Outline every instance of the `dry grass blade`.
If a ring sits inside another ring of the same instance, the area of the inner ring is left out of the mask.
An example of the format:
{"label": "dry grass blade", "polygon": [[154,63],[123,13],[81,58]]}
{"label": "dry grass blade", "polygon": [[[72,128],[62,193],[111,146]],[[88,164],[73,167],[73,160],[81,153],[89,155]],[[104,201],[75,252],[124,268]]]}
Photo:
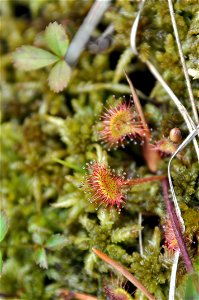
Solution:
{"label": "dry grass blade", "polygon": [[136,46],[136,40],[137,30],[139,22],[139,21],[143,7],[144,7],[145,0],[142,0],[141,4],[140,5],[139,10],[137,14],[136,18],[133,24],[131,32],[130,41],[132,50],[135,55],[138,55],[138,52]]}
{"label": "dry grass blade", "polygon": [[181,62],[183,69],[186,82],[189,95],[189,97],[192,107],[193,114],[197,125],[199,123],[199,119],[197,110],[193,94],[189,77],[187,68],[184,57],[180,40],[177,27],[174,10],[172,0],[168,0],[169,9],[174,32],[176,41],[178,48],[179,55],[181,60]]}
{"label": "dry grass blade", "polygon": [[85,46],[89,39],[91,34],[101,19],[105,11],[106,11],[110,4],[110,0],[103,1],[97,0],[96,0],[85,18],[83,23],[80,27],[70,45],[66,54],[65,59],[67,63],[71,66],[74,66],[76,63]]}
{"label": "dry grass blade", "polygon": [[178,262],[180,254],[180,252],[178,249],[174,254],[173,262],[172,267],[171,275],[170,279],[169,296],[169,300],[175,300],[175,295],[176,281],[176,277]]}
{"label": "dry grass blade", "polygon": [[92,248],[93,252],[99,257],[107,263],[111,265],[113,267],[121,274],[125,277],[134,285],[143,292],[146,297],[151,300],[155,300],[155,298],[149,292],[142,284],[142,283],[137,280],[128,270],[119,263],[112,259],[108,256],[98,249],[94,248]]}
{"label": "dry grass blade", "polygon": [[146,137],[148,139],[150,139],[151,136],[150,131],[149,129],[146,121],[144,115],[140,102],[135,89],[131,81],[126,73],[127,72],[124,72],[127,80],[130,87],[131,92],[133,97],[135,108],[140,118],[144,129],[145,129]]}
{"label": "dry grass blade", "polygon": [[135,89],[131,81],[127,75],[126,73],[125,73],[128,83],[130,87],[131,93],[133,98],[136,111],[139,116],[142,123],[142,125],[145,131],[145,140],[142,150],[143,148],[143,154],[149,168],[152,172],[156,172],[158,167],[158,164],[160,160],[160,156],[158,152],[153,150],[151,147],[150,143],[151,137],[151,133],[150,131],[143,112],[140,102]]}
{"label": "dry grass blade", "polygon": [[99,298],[86,294],[73,292],[66,289],[63,289],[59,290],[59,296],[66,297],[63,299],[71,299],[86,300],[96,300]]}
{"label": "dry grass blade", "polygon": [[171,163],[174,157],[188,145],[195,137],[199,132],[199,124],[196,129],[193,130],[181,144],[176,151],[172,156],[168,164],[168,178],[171,191],[173,199],[173,200],[175,207],[176,213],[181,223],[183,230],[185,229],[184,224],[184,222],[182,218],[180,209],[178,203],[175,193],[172,181],[171,174]]}
{"label": "dry grass blade", "polygon": [[[157,70],[150,61],[146,61],[147,66],[155,77],[160,83],[171,98],[177,107],[178,109],[185,121],[188,129],[191,134],[192,130],[196,128],[194,123],[187,111],[185,107],[182,104],[174,93]],[[137,30],[141,13],[144,5],[145,0],[143,0],[141,4],[136,18],[132,26],[131,35],[131,39],[130,41],[132,49],[135,54],[138,54],[136,47],[136,38]],[[193,141],[196,153],[199,161],[199,147],[197,142],[194,138]]]}

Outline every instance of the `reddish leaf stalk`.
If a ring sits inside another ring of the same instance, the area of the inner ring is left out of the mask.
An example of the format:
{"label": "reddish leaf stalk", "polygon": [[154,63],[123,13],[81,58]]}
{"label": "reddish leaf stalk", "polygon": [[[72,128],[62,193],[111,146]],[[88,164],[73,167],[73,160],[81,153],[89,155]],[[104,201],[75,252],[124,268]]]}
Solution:
{"label": "reddish leaf stalk", "polygon": [[96,297],[86,294],[73,292],[66,289],[62,289],[64,290],[59,290],[59,296],[69,297],[67,298],[70,299],[75,299],[73,298],[80,300],[97,300],[97,297]]}
{"label": "reddish leaf stalk", "polygon": [[163,193],[164,199],[169,217],[169,218],[171,222],[172,226],[180,251],[188,272],[190,273],[193,272],[193,266],[186,247],[183,236],[181,230],[179,221],[176,214],[175,210],[171,201],[169,197],[168,188],[168,181],[169,180],[165,179],[162,184],[163,186]]}
{"label": "reddish leaf stalk", "polygon": [[166,176],[162,175],[157,176],[159,175],[155,176],[152,176],[144,178],[139,178],[128,180],[124,183],[127,185],[132,186],[137,185],[148,182],[165,180]]}
{"label": "reddish leaf stalk", "polygon": [[150,144],[151,134],[147,123],[145,119],[143,111],[138,97],[135,89],[130,79],[129,78],[126,73],[125,73],[133,98],[135,107],[138,114],[141,120],[145,133],[145,141],[143,147],[143,154],[149,168],[152,172],[156,172],[160,158],[160,156],[158,152],[153,150],[152,149]]}
{"label": "reddish leaf stalk", "polygon": [[94,248],[92,248],[93,252],[99,257],[107,263],[111,265],[113,267],[139,289],[141,290],[146,297],[150,300],[156,300],[142,284],[142,283],[137,280],[128,270],[119,263],[114,260],[108,256],[98,249]]}
{"label": "reddish leaf stalk", "polygon": [[125,74],[126,78],[130,87],[130,88],[133,98],[135,106],[137,112],[140,117],[142,124],[145,130],[146,135],[146,139],[149,140],[150,140],[151,136],[151,134],[146,121],[144,116],[140,102],[135,89],[131,81],[127,75],[125,72]]}

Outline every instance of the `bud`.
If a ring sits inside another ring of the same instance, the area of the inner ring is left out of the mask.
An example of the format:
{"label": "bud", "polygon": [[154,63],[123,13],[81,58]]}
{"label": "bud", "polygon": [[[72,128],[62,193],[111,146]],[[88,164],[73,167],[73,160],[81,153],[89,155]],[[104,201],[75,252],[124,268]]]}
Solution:
{"label": "bud", "polygon": [[179,143],[181,142],[182,138],[181,132],[179,128],[174,128],[172,129],[171,130],[169,136],[170,140],[174,143],[180,144]]}

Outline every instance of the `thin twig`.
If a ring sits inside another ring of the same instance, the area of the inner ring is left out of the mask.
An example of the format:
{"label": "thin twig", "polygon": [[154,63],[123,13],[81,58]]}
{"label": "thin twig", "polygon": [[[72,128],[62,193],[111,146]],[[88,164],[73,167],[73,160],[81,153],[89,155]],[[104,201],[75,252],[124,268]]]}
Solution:
{"label": "thin twig", "polygon": [[[185,108],[171,89],[157,70],[150,61],[146,61],[146,63],[149,69],[155,77],[160,83],[171,98],[177,107],[184,119],[188,129],[191,134],[192,130],[196,128],[196,127],[190,116]],[[136,38],[138,25],[142,10],[143,9],[145,0],[143,0],[141,4],[135,20],[132,26],[131,33],[131,37],[130,41],[133,53],[138,54],[136,46]],[[196,139],[193,139],[193,141],[196,153],[199,161],[199,147]]]}
{"label": "thin twig", "polygon": [[188,94],[189,92],[189,98],[191,103],[193,114],[197,125],[199,123],[199,119],[197,110],[194,98],[190,81],[187,68],[184,57],[178,31],[176,22],[174,10],[172,2],[172,0],[168,0],[169,9],[174,32],[177,45],[179,54],[181,61],[187,86]]}
{"label": "thin twig", "polygon": [[180,251],[178,250],[176,250],[174,254],[172,268],[170,280],[169,295],[169,300],[175,300],[175,295],[176,281],[176,277],[178,262],[180,254]]}
{"label": "thin twig", "polygon": [[[139,244],[140,254],[142,258],[143,256],[143,250],[142,235],[142,229],[141,229],[139,231]],[[142,226],[142,213],[139,213],[138,218],[138,224],[140,227],[141,228]]]}
{"label": "thin twig", "polygon": [[96,0],[94,4],[92,6],[90,10],[76,34],[72,41],[72,42],[69,47],[65,57],[66,62],[71,66],[75,65],[85,46],[89,39],[91,34],[97,25],[100,21],[105,11],[106,11],[110,4],[110,0],[103,1],[99,0]]}
{"label": "thin twig", "polygon": [[124,71],[126,78],[130,87],[130,88],[134,102],[135,107],[138,114],[141,120],[143,127],[145,130],[146,138],[149,140],[151,136],[151,134],[146,121],[141,105],[135,89],[131,81],[125,71]]}
{"label": "thin twig", "polygon": [[73,298],[80,300],[97,300],[98,298],[87,294],[79,293],[67,290],[68,289],[60,289],[59,292],[59,296],[69,297],[66,299],[75,299]]}
{"label": "thin twig", "polygon": [[169,197],[168,188],[168,180],[165,179],[163,182],[163,193],[164,199],[169,217],[169,218],[171,222],[173,231],[177,240],[180,251],[188,272],[190,273],[194,270],[193,269],[192,263],[187,250],[184,240],[181,229],[181,225],[179,220],[175,212],[175,210],[171,201]]}
{"label": "thin twig", "polygon": [[165,179],[167,177],[164,175],[156,175],[158,176],[153,176],[141,178],[130,179],[125,181],[125,184],[129,186],[139,185],[139,184],[155,181],[160,181]]}
{"label": "thin twig", "polygon": [[98,249],[94,248],[92,248],[93,252],[99,257],[107,263],[111,265],[113,267],[120,273],[125,277],[134,285],[144,293],[147,298],[151,300],[155,300],[154,296],[150,294],[148,290],[143,286],[141,282],[140,282],[124,267],[119,263],[112,259],[108,256]]}
{"label": "thin twig", "polygon": [[182,218],[180,209],[178,203],[175,193],[172,181],[171,174],[171,163],[174,157],[187,146],[187,144],[193,140],[195,136],[199,133],[199,124],[196,129],[191,132],[187,137],[180,145],[173,155],[171,157],[168,164],[168,178],[172,195],[173,200],[176,212],[178,218],[181,223],[181,226],[183,231],[185,230],[184,223],[183,219]]}
{"label": "thin twig", "polygon": [[130,41],[132,50],[135,55],[138,55],[138,53],[136,45],[136,40],[137,30],[141,14],[142,10],[144,6],[145,0],[142,0],[140,4],[139,10],[133,24],[131,32]]}

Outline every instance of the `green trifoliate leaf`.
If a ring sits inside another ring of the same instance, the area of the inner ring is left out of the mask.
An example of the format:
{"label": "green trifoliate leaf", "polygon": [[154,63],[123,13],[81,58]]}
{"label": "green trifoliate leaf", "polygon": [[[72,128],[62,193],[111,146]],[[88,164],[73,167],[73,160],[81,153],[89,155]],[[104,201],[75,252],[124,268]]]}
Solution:
{"label": "green trifoliate leaf", "polygon": [[53,22],[55,23],[51,23],[46,27],[45,34],[45,39],[48,46],[55,54],[61,57],[63,57],[65,54],[67,50],[69,42],[68,38],[62,25],[57,23],[58,22]]}
{"label": "green trifoliate leaf", "polygon": [[8,230],[8,220],[4,212],[0,212],[0,243],[3,240]]}
{"label": "green trifoliate leaf", "polygon": [[34,70],[50,65],[58,61],[59,57],[56,56],[45,50],[32,46],[23,46],[19,48],[13,53],[14,64],[18,69],[27,71]]}
{"label": "green trifoliate leaf", "polygon": [[35,260],[38,265],[42,268],[46,269],[48,268],[48,264],[46,252],[44,248],[38,248],[36,251],[35,256]]}
{"label": "green trifoliate leaf", "polygon": [[47,241],[45,245],[45,247],[49,249],[50,250],[59,250],[61,249],[68,244],[68,241],[65,236],[58,234],[54,234],[56,235],[52,235]]}
{"label": "green trifoliate leaf", "polygon": [[48,79],[49,85],[51,90],[57,93],[61,91],[67,86],[70,79],[71,74],[71,70],[67,63],[64,61],[60,61],[54,66],[50,72],[49,78]]}

